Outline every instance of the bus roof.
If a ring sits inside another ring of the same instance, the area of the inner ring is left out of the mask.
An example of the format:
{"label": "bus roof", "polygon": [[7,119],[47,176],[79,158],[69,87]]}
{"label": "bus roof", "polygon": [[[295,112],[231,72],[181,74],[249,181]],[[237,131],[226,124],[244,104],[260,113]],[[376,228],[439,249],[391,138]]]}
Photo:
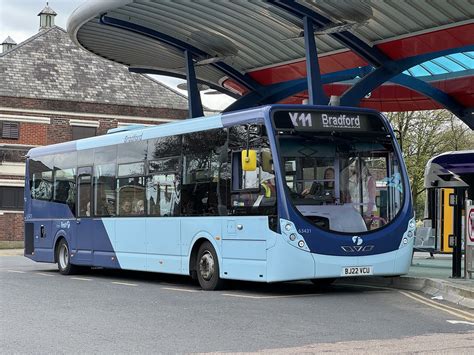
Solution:
{"label": "bus roof", "polygon": [[266,112],[270,112],[274,108],[291,110],[312,109],[323,111],[351,112],[370,113],[374,114],[379,112],[371,109],[355,107],[349,107],[298,105],[292,104],[286,105],[278,104],[274,104],[236,111],[205,117],[194,118],[135,129],[119,131],[114,130],[109,134],[46,146],[33,148],[28,153],[29,157],[41,156],[59,153],[64,153],[89,149],[162,137],[220,128],[241,124],[252,123],[262,123]]}
{"label": "bus roof", "polygon": [[425,188],[442,187],[468,187],[468,183],[465,181],[465,177],[474,175],[474,150],[466,150],[462,151],[456,151],[446,152],[432,158],[428,162],[425,169],[425,173],[424,182]]}
{"label": "bus roof", "polygon": [[204,117],[195,118],[174,122],[166,123],[154,126],[149,126],[139,129],[119,131],[114,131],[110,134],[98,136],[40,147],[33,148],[27,153],[28,157],[42,156],[59,153],[64,153],[130,142],[200,131],[225,127],[237,124],[242,124],[252,122],[256,123],[263,122],[264,112],[270,108],[267,106]]}

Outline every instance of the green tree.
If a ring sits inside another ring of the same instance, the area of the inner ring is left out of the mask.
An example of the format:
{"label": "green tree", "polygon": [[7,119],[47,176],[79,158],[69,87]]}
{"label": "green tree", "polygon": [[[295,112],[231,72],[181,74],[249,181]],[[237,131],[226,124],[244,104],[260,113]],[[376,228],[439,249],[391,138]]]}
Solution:
{"label": "green tree", "polygon": [[402,145],[402,150],[410,179],[411,189],[417,217],[423,216],[424,204],[425,199],[423,181],[424,172],[426,164],[430,158],[447,151],[470,149],[474,148],[474,132],[455,116],[446,110],[435,110],[431,111],[416,111],[389,113],[387,115],[394,129],[399,131]]}

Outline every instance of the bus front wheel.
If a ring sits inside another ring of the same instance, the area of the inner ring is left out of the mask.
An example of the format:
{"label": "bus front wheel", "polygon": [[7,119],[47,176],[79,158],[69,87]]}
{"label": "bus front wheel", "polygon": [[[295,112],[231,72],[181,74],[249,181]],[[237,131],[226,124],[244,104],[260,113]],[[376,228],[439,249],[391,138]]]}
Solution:
{"label": "bus front wheel", "polygon": [[73,274],[77,271],[77,267],[71,264],[70,259],[70,252],[68,244],[66,240],[65,239],[61,239],[57,247],[57,260],[59,272],[64,275],[68,275]]}
{"label": "bus front wheel", "polygon": [[225,281],[221,279],[219,275],[219,265],[217,255],[214,248],[210,242],[206,241],[200,246],[197,257],[196,264],[197,278],[200,285],[203,290],[217,290],[222,288]]}

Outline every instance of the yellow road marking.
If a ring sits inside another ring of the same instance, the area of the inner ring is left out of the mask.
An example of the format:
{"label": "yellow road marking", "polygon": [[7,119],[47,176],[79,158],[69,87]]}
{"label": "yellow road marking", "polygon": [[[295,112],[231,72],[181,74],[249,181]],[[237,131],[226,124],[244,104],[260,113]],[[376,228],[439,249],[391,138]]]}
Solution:
{"label": "yellow road marking", "polygon": [[201,290],[196,290],[181,288],[164,287],[161,289],[174,291],[191,292],[201,292]]}
{"label": "yellow road marking", "polygon": [[72,277],[69,279],[84,281],[92,281],[92,279],[86,278],[76,277]]}
{"label": "yellow road marking", "polygon": [[[435,303],[426,299],[424,299],[417,295],[412,292],[399,291],[399,294],[400,293],[416,301],[424,304],[433,308],[446,312],[459,318],[461,318],[465,319],[469,321],[474,321],[474,315],[471,313],[456,309],[451,307]],[[464,315],[469,313],[469,316]],[[450,310],[455,309],[455,311]]]}
{"label": "yellow road marking", "polygon": [[127,286],[131,286],[135,287],[139,285],[135,284],[122,282],[111,282],[114,284]]}
{"label": "yellow road marking", "polygon": [[[442,310],[446,312],[467,320],[470,321],[474,321],[474,313],[458,309],[445,304],[441,304],[425,298],[413,292],[409,291],[403,291],[397,290],[393,288],[380,286],[360,285],[356,286],[371,288],[376,289],[374,288],[389,290],[397,291],[402,294],[408,297],[420,302],[437,309]],[[355,286],[348,284],[340,284],[338,285]]]}
{"label": "yellow road marking", "polygon": [[441,306],[454,311],[459,312],[466,315],[467,316],[474,317],[474,312],[466,311],[444,304],[441,304],[432,300],[426,298],[413,292],[406,291],[408,292],[413,296],[417,297],[422,300],[438,306]]}

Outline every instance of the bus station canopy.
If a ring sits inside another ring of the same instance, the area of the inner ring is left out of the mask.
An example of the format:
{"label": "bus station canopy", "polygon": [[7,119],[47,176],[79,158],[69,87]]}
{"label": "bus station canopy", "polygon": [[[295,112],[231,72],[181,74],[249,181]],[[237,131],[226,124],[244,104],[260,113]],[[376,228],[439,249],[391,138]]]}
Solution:
{"label": "bus station canopy", "polygon": [[[160,74],[184,78],[188,77],[185,52],[192,54],[196,81],[240,99],[228,109],[237,109],[275,102],[300,103],[308,96],[307,70],[308,46],[304,28],[311,28],[314,32],[315,51],[319,60],[318,75],[326,97],[336,96],[340,105],[369,107],[382,111],[401,111],[446,108],[455,114],[474,130],[474,6],[471,0],[344,0],[202,0],[198,1],[182,0],[90,0],[81,5],[69,18],[68,31],[75,42],[84,48],[102,57],[127,65],[131,71]],[[312,27],[304,27],[308,18]]]}

